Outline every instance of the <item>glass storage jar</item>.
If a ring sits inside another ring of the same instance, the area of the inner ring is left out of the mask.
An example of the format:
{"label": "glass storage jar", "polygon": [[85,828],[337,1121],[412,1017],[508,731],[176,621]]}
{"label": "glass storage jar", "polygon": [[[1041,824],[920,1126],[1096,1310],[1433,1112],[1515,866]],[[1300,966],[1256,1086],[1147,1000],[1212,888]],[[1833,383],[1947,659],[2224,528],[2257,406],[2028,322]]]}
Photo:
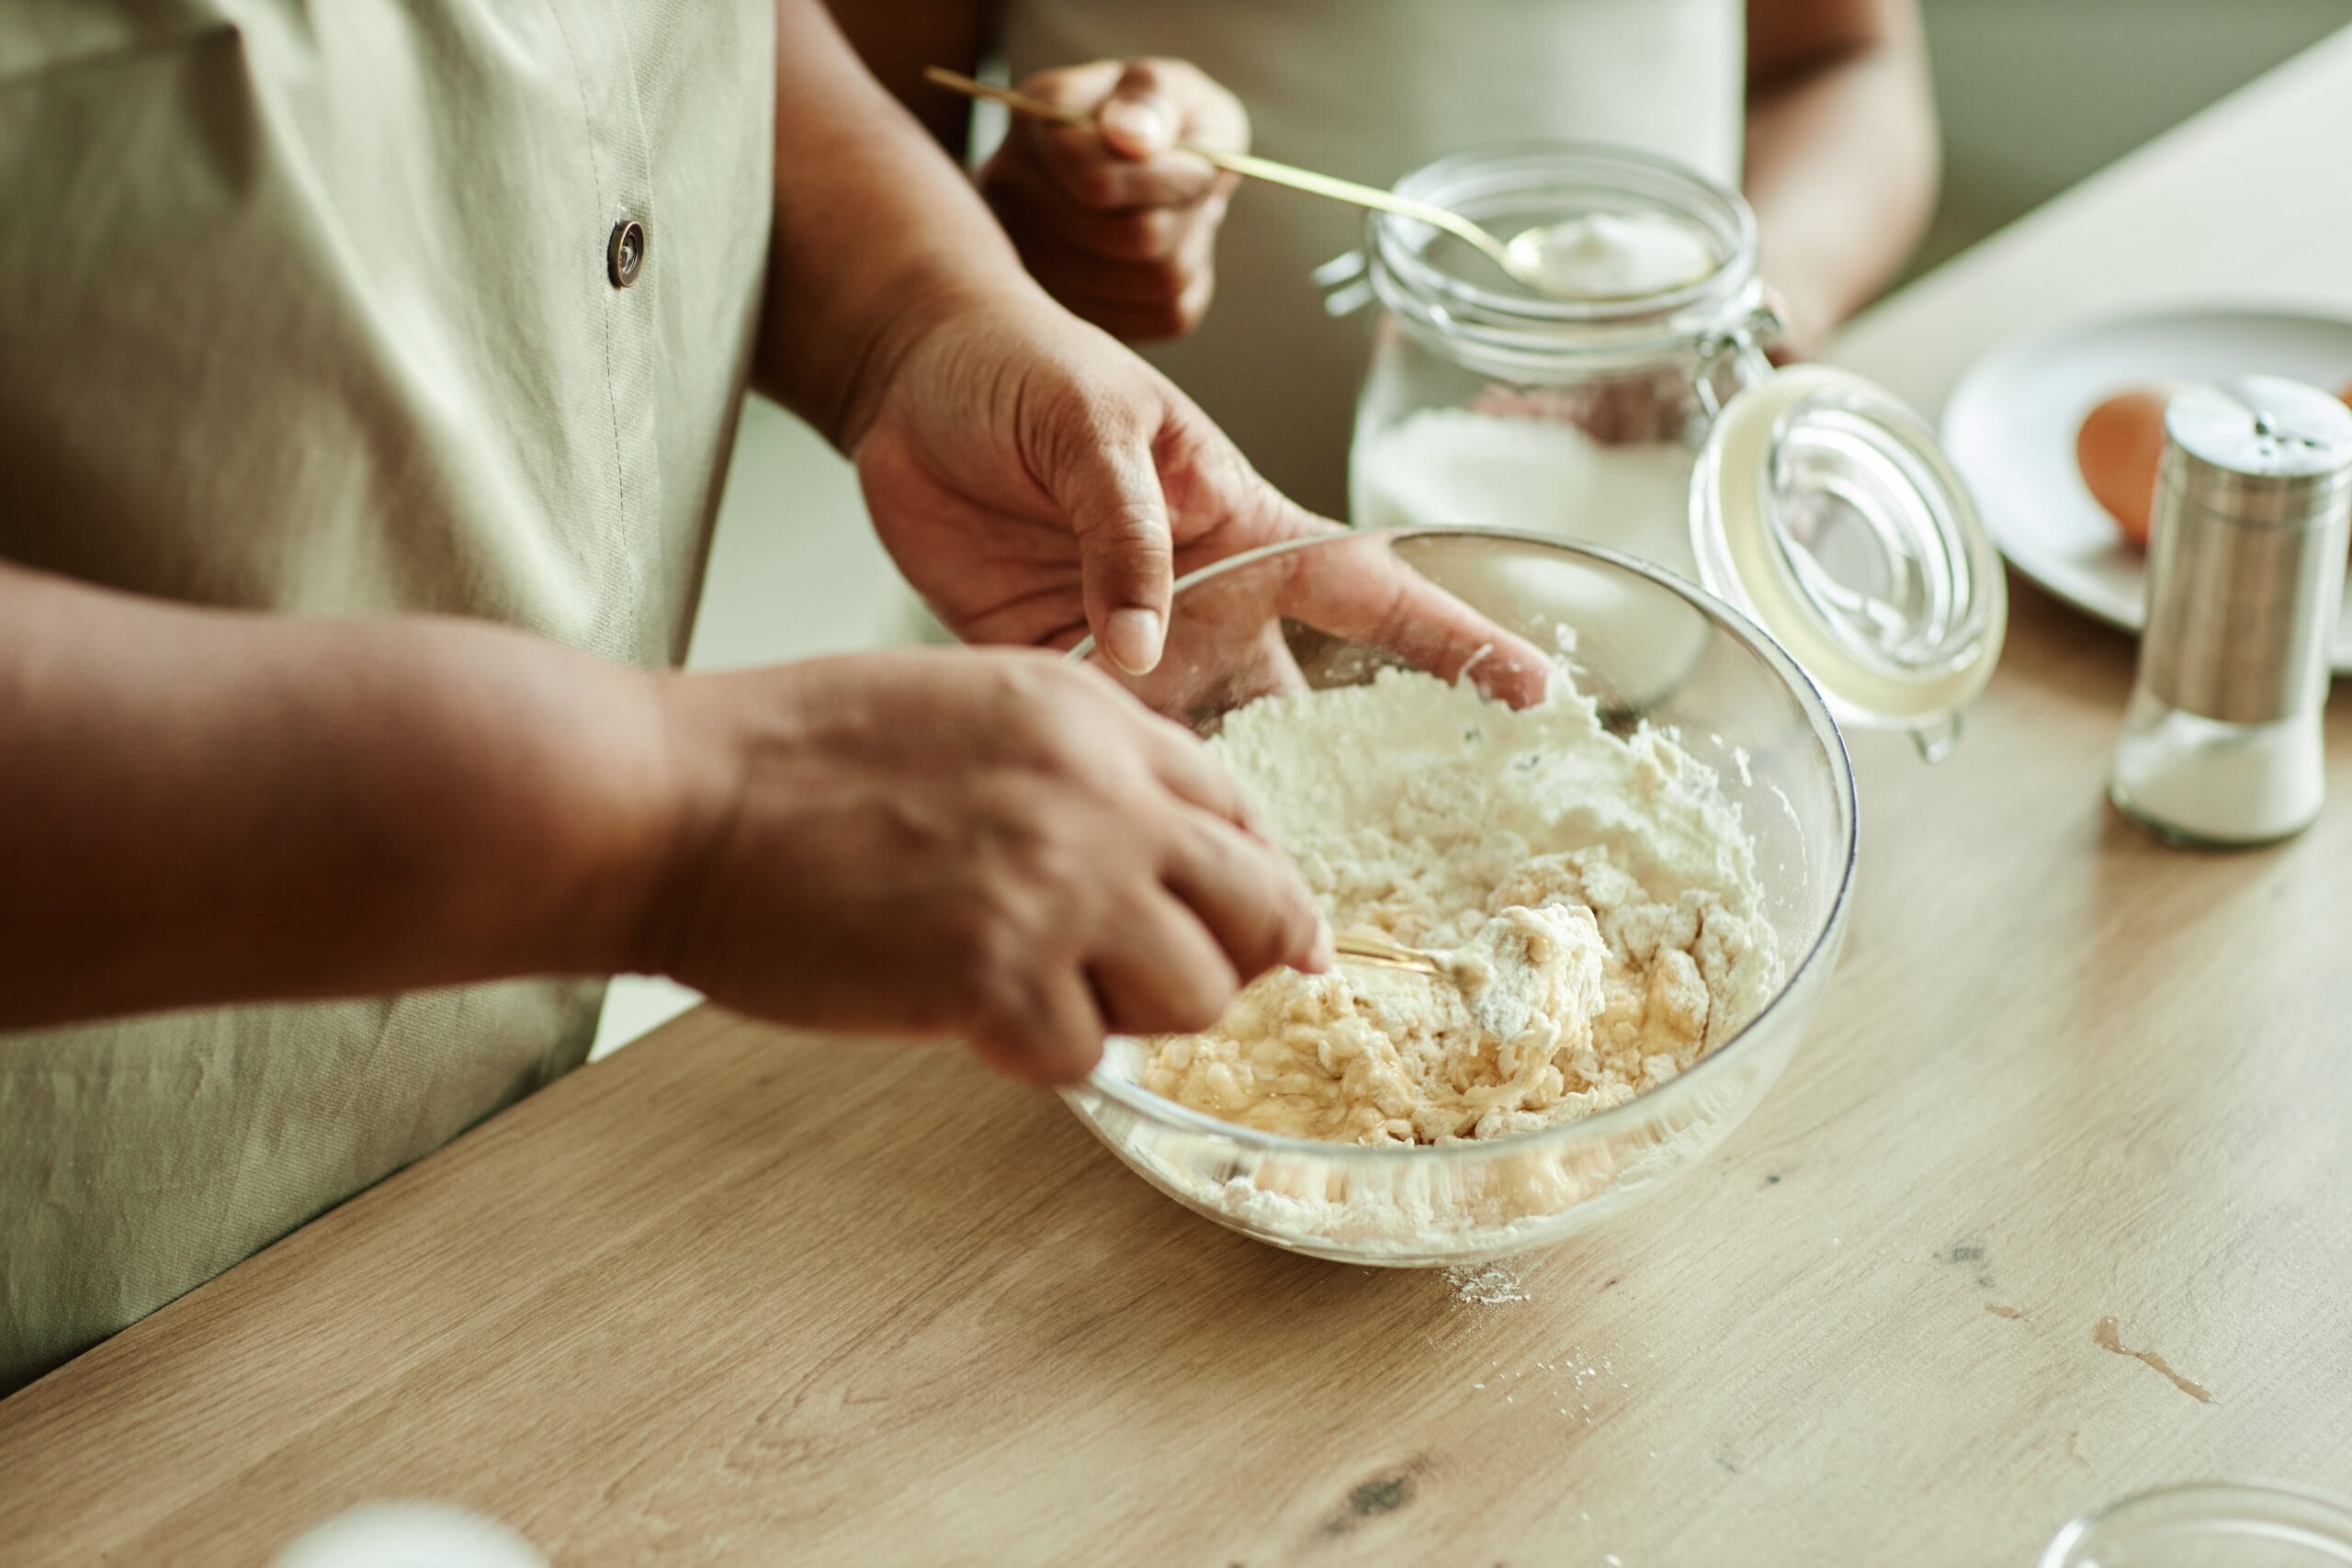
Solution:
{"label": "glass storage jar", "polygon": [[[1504,239],[1543,230],[1599,251],[1598,286],[1564,297],[1522,286],[1463,242],[1410,219],[1375,213],[1351,285],[1333,294],[1335,308],[1375,299],[1380,309],[1351,454],[1351,505],[1360,526],[1502,526],[1615,547],[1665,568],[1739,605],[1795,656],[1843,720],[1910,728],[1933,757],[1955,736],[1959,713],[1989,677],[2006,626],[2006,587],[1998,558],[1933,433],[1896,399],[1856,377],[1819,365],[1776,370],[1768,354],[1781,330],[1758,275],[1755,220],[1742,197],[1677,164],[1627,150],[1533,141],[1463,152],[1408,175],[1397,191],[1461,212]],[[1623,622],[1631,606],[1596,604],[1586,610],[1618,644],[1645,631]],[[1677,649],[1650,650],[1662,673],[1679,667]]]}

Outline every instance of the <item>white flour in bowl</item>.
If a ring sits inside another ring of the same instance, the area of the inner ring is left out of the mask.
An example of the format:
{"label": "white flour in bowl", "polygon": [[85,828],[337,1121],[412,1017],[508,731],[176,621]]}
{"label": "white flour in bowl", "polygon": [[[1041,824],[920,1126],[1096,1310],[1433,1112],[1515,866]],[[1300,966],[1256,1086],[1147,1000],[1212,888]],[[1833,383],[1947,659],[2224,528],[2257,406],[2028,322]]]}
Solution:
{"label": "white flour in bowl", "polygon": [[1592,702],[1559,682],[1544,705],[1518,712],[1423,673],[1388,670],[1369,684],[1263,699],[1228,715],[1213,742],[1342,935],[1359,928],[1412,946],[1455,950],[1452,980],[1344,964],[1322,977],[1279,969],[1255,981],[1214,1030],[1150,1042],[1139,1079],[1151,1091],[1216,1118],[1286,1136],[1355,1145],[1441,1144],[1529,1131],[1603,1111],[1670,1078],[1745,1024],[1770,998],[1781,974],[1754,870],[1752,846],[1710,771],[1656,731],[1611,736]]}

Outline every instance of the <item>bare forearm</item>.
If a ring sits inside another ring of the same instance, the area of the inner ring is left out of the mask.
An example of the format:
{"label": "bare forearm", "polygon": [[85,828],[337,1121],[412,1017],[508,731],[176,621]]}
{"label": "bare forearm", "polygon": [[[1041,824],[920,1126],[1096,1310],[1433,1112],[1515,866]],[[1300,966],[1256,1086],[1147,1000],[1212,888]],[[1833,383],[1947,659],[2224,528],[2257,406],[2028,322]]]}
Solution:
{"label": "bare forearm", "polygon": [[543,972],[607,972],[624,966],[663,856],[665,760],[653,680],[501,628],[459,622],[335,623],[193,611],[0,567],[0,1027],[187,1005],[368,993]]}
{"label": "bare forearm", "polygon": [[[1819,336],[1869,300],[1894,276],[1920,238],[1932,212],[1939,170],[1938,130],[1917,18],[1904,4],[1824,6],[1869,14],[1868,33],[1841,45],[1796,53],[1752,78],[1747,128],[1747,193],[1758,219],[1763,275],[1782,296],[1800,343]],[[1751,6],[1752,24],[1765,7]]]}
{"label": "bare forearm", "polygon": [[907,327],[944,298],[1034,289],[1012,247],[969,183],[913,119],[862,67],[819,0],[779,0],[775,220],[757,372],[759,384],[841,445],[854,441],[873,394],[885,380]]}

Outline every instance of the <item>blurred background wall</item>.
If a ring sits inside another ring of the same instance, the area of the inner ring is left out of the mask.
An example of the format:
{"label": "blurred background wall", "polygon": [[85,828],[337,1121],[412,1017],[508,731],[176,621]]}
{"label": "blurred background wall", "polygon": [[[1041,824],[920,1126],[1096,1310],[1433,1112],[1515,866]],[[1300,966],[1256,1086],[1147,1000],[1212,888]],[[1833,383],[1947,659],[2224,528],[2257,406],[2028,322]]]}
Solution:
{"label": "blurred background wall", "polygon": [[[2147,141],[2333,29],[2352,24],[2352,0],[1923,0],[1947,145],[1942,208],[1913,271],[1932,266]],[[906,595],[867,529],[853,476],[836,454],[774,406],[754,399],[745,412],[689,662],[704,669],[761,663],[909,641],[915,625]],[[597,1046],[600,1055],[692,1003],[692,995],[661,981],[626,980],[616,986]],[[2281,156],[2346,156],[2346,149],[2281,149]]]}
{"label": "blurred background wall", "polygon": [[1943,207],[1918,264],[1923,266],[1946,258],[2352,19],[2352,0],[1922,0],[1947,143]]}

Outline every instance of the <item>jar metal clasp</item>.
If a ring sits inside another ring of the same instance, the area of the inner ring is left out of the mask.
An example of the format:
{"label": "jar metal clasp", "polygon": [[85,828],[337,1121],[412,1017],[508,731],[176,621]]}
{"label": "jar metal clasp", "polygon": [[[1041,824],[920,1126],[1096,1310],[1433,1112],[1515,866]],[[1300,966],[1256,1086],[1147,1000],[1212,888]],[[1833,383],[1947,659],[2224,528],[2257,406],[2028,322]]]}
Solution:
{"label": "jar metal clasp", "polygon": [[1315,267],[1309,274],[1310,282],[1321,292],[1323,308],[1329,316],[1339,319],[1351,315],[1371,301],[1375,297],[1367,258],[1362,250],[1352,250]]}
{"label": "jar metal clasp", "polygon": [[1699,367],[1694,378],[1694,392],[1708,420],[1715,420],[1738,389],[1771,375],[1775,370],[1768,351],[1784,337],[1786,320],[1770,302],[1759,303],[1737,323],[1702,341],[1699,346]]}

